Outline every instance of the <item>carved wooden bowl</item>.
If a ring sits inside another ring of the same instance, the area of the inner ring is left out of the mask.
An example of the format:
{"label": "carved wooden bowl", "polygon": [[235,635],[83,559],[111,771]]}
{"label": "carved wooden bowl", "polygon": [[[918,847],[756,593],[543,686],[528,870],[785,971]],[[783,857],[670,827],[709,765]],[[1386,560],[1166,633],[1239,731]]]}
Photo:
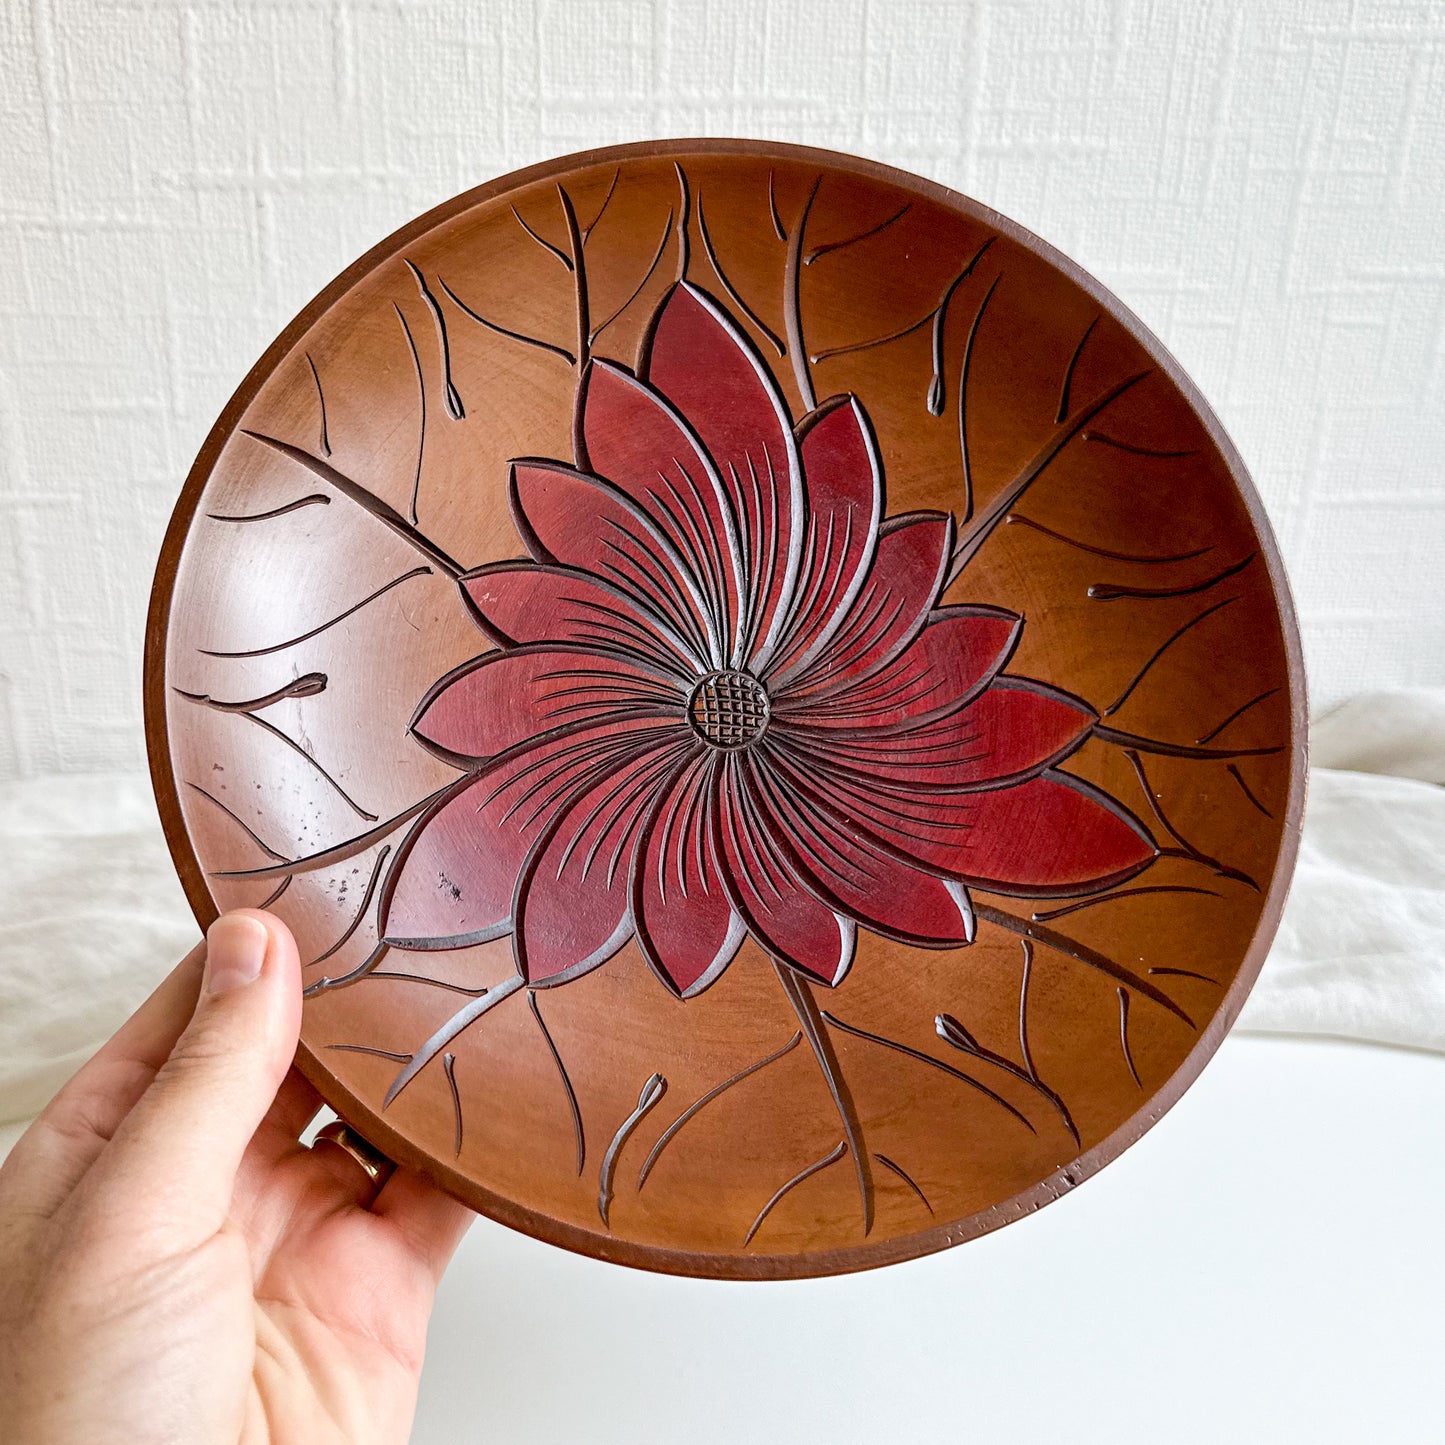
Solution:
{"label": "carved wooden bowl", "polygon": [[680,142],[604,150],[529,169],[450,201],[375,248],[304,309],[247,377],[200,452],[167,535],[154,593],[146,671],[150,757],[171,847],[199,919],[235,905],[269,906],[297,933],[308,987],[299,1064],[341,1114],[383,1148],[494,1218],[566,1247],[645,1268],[736,1278],[815,1275],[903,1260],[978,1235],[1064,1194],[1135,1140],[1192,1081],[1235,1017],[1275,930],[1297,841],[1306,746],[1299,647],[1281,564],[1255,492],[1217,420],[1159,343],[1101,286],[1019,226],[938,185],[843,155],[739,142]]}

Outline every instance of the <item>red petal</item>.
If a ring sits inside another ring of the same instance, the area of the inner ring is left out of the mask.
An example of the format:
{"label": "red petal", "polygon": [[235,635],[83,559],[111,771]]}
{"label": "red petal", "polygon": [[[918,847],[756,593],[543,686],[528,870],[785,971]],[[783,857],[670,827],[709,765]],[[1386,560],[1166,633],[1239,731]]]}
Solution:
{"label": "red petal", "polygon": [[510,482],[513,518],[528,550],[541,562],[556,562],[590,572],[621,588],[638,601],[660,612],[679,636],[685,637],[700,666],[722,666],[723,650],[698,580],[676,549],[637,505],[611,484],[555,462],[529,460],[512,462]]}
{"label": "red petal", "polygon": [[960,880],[959,854],[972,823],[974,808],[971,795],[941,790],[908,789],[825,760],[811,751],[773,748],[771,762],[805,809],[828,815],[834,827],[860,836],[867,834],[885,850],[950,877]]}
{"label": "red petal", "polygon": [[781,769],[804,801],[830,816],[835,824],[866,834],[885,848],[983,890],[1028,896],[1066,896],[1105,889],[1136,875],[1157,856],[1155,846],[1138,820],[1111,797],[1073,776],[1050,771],[1015,785],[968,792],[882,790],[876,782],[864,788],[820,771],[789,765]]}
{"label": "red petal", "polygon": [[747,810],[735,767],[723,765],[715,772],[710,822],[715,862],[731,901],[760,945],[775,957],[832,987],[841,980],[853,960],[857,930],[852,920],[834,912],[803,886],[768,831]]}
{"label": "red petal", "polygon": [[534,987],[565,983],[600,965],[616,953],[633,933],[628,893],[640,822],[696,743],[684,737],[670,745],[656,746],[607,773],[557,817],[531,850],[517,881],[514,942],[519,973]]}
{"label": "red petal", "polygon": [[472,760],[491,757],[562,726],[609,724],[631,719],[683,726],[685,695],[667,675],[635,666],[615,656],[540,644],[485,655],[447,674],[424,696],[411,725],[414,734],[443,756],[466,767]]}
{"label": "red petal", "polygon": [[802,549],[804,508],[799,464],[788,411],[765,364],[720,306],[698,289],[684,282],[675,286],[659,309],[646,349],[645,379],[670,401],[699,437],[727,491],[739,522],[740,544],[752,612],[745,629],[748,642],[743,659],[759,668],[770,654],[794,588]]}
{"label": "red petal", "polygon": [[723,499],[722,484],[700,444],[671,406],[656,392],[626,371],[598,360],[587,371],[579,401],[584,448],[591,468],[612,482],[641,508],[688,562],[701,580],[720,634],[726,639],[730,658],[736,661],[740,619],[737,537]]}
{"label": "red petal", "polygon": [[851,396],[841,396],[824,403],[800,423],[798,431],[808,518],[794,609],[770,666],[773,672],[806,668],[847,618],[875,555],[882,504],[882,471],[874,439],[860,404]]}
{"label": "red petal", "polygon": [[953,524],[951,517],[934,513],[912,513],[889,519],[880,533],[875,561],[847,617],[826,648],[806,668],[789,670],[773,683],[773,694],[783,700],[813,703],[865,680],[896,658],[920,632],[941,589],[952,544]]}
{"label": "red petal", "polygon": [[746,932],[718,877],[706,834],[706,807],[710,786],[710,770],[706,759],[701,759],[679,775],[672,787],[662,793],[642,829],[642,842],[635,854],[631,898],[639,948],[667,987],[682,997],[692,997],[713,983],[734,956]]}
{"label": "red petal", "polygon": [[925,801],[936,793],[994,787],[1023,780],[1066,758],[1086,736],[1098,717],[1091,707],[1071,695],[1029,679],[1002,677],[966,706],[920,727],[846,734],[796,726],[774,732],[779,744],[806,769],[813,765],[875,792],[921,795]]}
{"label": "red petal", "polygon": [[956,947],[972,940],[973,914],[962,884],[933,875],[876,846],[826,812],[804,805],[787,783],[770,772],[767,761],[750,762],[748,794],[758,813],[799,876],[825,903],[886,937],[924,947]]}
{"label": "red petal", "polygon": [[978,810],[963,850],[962,869],[978,886],[995,891],[1037,896],[1066,895],[1085,890],[1097,891],[1124,881],[1152,863],[1158,852],[1140,823],[1113,799],[1083,781],[1066,774],[1048,773],[1016,786],[972,795]]}
{"label": "red petal", "polygon": [[502,646],[549,642],[623,652],[644,666],[665,667],[679,677],[696,676],[698,668],[687,643],[655,612],[623,590],[577,569],[512,560],[481,566],[459,580],[483,630]]}
{"label": "red petal", "polygon": [[629,729],[576,731],[506,757],[474,778],[462,782],[416,822],[390,868],[380,902],[381,934],[388,943],[405,949],[445,949],[466,947],[510,932],[515,882],[528,852],[572,794],[596,769],[613,770],[639,747],[637,732],[653,747],[656,742],[635,724]]}
{"label": "red petal", "polygon": [[954,606],[936,609],[914,641],[894,660],[853,685],[818,698],[800,698],[790,706],[783,698],[775,709],[775,717],[810,728],[857,730],[911,730],[961,709],[983,690],[1011,655],[1022,626],[1021,618],[1000,609],[982,606]]}

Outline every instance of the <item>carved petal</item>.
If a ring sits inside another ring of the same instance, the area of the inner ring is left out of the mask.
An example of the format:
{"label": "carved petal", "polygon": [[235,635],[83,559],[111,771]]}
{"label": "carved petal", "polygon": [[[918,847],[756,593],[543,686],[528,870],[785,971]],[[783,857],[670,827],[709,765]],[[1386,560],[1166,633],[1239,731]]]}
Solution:
{"label": "carved petal", "polygon": [[507,756],[452,791],[415,823],[388,873],[380,903],[381,934],[395,948],[430,950],[461,948],[509,933],[516,879],[530,850],[575,792],[598,768],[607,773],[635,755],[639,746],[656,742],[641,724],[613,729],[582,728]]}
{"label": "carved petal", "polygon": [[521,460],[512,462],[510,484],[514,522],[535,559],[581,569],[619,586],[639,602],[659,610],[679,635],[686,638],[699,663],[721,667],[724,649],[704,597],[701,579],[646,513],[613,484],[553,461]]}
{"label": "carved petal", "polygon": [[884,936],[925,947],[958,946],[971,941],[974,917],[962,884],[932,875],[883,850],[824,810],[803,806],[787,783],[770,774],[766,761],[749,764],[747,787],[756,812],[807,887],[832,907]]}
{"label": "carved petal", "polygon": [[649,342],[645,379],[668,399],[698,435],[714,464],[736,515],[752,613],[746,632],[751,641],[744,659],[760,669],[774,648],[795,583],[802,549],[804,509],[800,468],[788,412],[766,366],[723,310],[698,288],[685,283],[675,286],[659,310]]}
{"label": "carved petal", "polygon": [[632,905],[639,947],[659,978],[677,995],[690,998],[710,985],[731,962],[746,932],[716,872],[707,834],[707,814],[711,784],[711,766],[705,757],[680,773],[671,788],[660,794],[652,813],[643,825],[642,842],[635,855],[632,885]]}
{"label": "carved petal", "polygon": [[485,655],[448,674],[424,697],[412,725],[413,732],[440,754],[460,763],[491,757],[559,727],[581,724],[604,725],[633,719],[682,726],[683,695],[670,679],[607,654],[541,644]]}
{"label": "carved petal", "polygon": [[987,606],[951,606],[934,610],[915,640],[891,662],[852,685],[823,696],[780,701],[776,716],[813,728],[868,732],[910,730],[959,710],[984,689],[1015,648],[1022,623],[1015,614]]}
{"label": "carved petal", "polygon": [[1083,781],[1063,773],[1047,773],[1017,786],[971,795],[978,808],[961,854],[961,871],[981,888],[1026,896],[1049,896],[1101,890],[1127,880],[1154,861],[1158,851],[1144,828],[1122,805]]}
{"label": "carved petal", "polygon": [[863,787],[836,776],[790,767],[784,770],[803,802],[830,815],[835,823],[865,834],[888,850],[985,891],[1044,897],[1098,891],[1131,878],[1155,859],[1157,850],[1142,825],[1123,806],[1094,787],[1070,775],[1049,771],[1014,785],[969,792],[885,791],[875,783]]}
{"label": "carved petal", "polygon": [[481,566],[459,580],[482,629],[501,646],[548,642],[620,652],[644,667],[665,668],[680,679],[695,676],[701,668],[690,647],[656,611],[618,587],[578,569],[513,560]]}
{"label": "carved petal", "polygon": [[584,445],[590,466],[631,498],[692,566],[734,661],[741,616],[738,541],[721,483],[711,461],[677,412],[653,389],[629,373],[604,361],[595,361],[588,370],[580,403]]}
{"label": "carved petal", "polygon": [[768,832],[749,811],[737,768],[721,766],[714,775],[711,828],[714,861],[733,904],[760,945],[775,957],[829,986],[837,985],[851,964],[856,944],[856,926],[850,918],[834,912],[802,884]]}
{"label": "carved petal", "polygon": [[875,441],[861,406],[853,396],[841,396],[824,403],[799,425],[799,445],[807,504],[807,527],[794,609],[770,666],[775,673],[805,668],[846,620],[875,556],[882,505],[882,472]]}
{"label": "carved petal", "polygon": [[1077,747],[1098,718],[1088,705],[1066,693],[1024,678],[1002,677],[965,707],[919,727],[847,734],[807,727],[778,728],[778,735],[791,745],[790,755],[871,795],[918,799],[926,813],[927,801],[938,793],[998,787],[1020,782],[1059,762]]}
{"label": "carved petal", "polygon": [[640,823],[694,744],[685,739],[644,751],[610,769],[564,809],[536,842],[517,879],[514,941],[518,970],[532,987],[565,983],[600,965],[618,951],[633,933],[628,890]]}
{"label": "carved petal", "polygon": [[940,513],[914,513],[891,519],[880,534],[874,563],[845,621],[816,659],[804,669],[790,668],[776,680],[773,690],[781,699],[810,705],[857,685],[895,659],[918,634],[927,619],[942,586],[953,535],[952,519]]}

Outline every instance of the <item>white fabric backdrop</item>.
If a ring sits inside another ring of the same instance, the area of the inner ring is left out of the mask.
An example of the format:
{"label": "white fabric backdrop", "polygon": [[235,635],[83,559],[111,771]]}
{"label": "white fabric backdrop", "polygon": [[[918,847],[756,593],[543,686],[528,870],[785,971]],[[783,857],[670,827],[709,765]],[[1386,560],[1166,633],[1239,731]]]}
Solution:
{"label": "white fabric backdrop", "polygon": [[767,137],[860,151],[961,188],[1039,232],[1104,280],[1162,336],[1212,400],[1254,471],[1295,578],[1317,710],[1367,688],[1445,682],[1445,244],[1445,6],[1412,0],[1250,0],[1250,4],[876,0],[612,0],[608,3],[330,0],[0,0],[0,779],[140,767],[139,659],[147,586],[163,527],[190,460],[230,392],[281,325],[348,261],[417,212],[482,179],[553,154],[628,138],[709,133]]}

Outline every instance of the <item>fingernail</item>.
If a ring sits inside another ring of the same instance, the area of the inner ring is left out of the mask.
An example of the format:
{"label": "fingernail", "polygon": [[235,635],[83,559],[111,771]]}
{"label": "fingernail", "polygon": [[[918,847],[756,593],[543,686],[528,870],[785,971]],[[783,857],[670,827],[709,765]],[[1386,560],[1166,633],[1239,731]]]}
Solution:
{"label": "fingernail", "polygon": [[214,922],[208,931],[205,967],[205,985],[208,995],[220,995],[254,981],[260,973],[269,941],[269,932],[260,921],[246,914],[224,914]]}

